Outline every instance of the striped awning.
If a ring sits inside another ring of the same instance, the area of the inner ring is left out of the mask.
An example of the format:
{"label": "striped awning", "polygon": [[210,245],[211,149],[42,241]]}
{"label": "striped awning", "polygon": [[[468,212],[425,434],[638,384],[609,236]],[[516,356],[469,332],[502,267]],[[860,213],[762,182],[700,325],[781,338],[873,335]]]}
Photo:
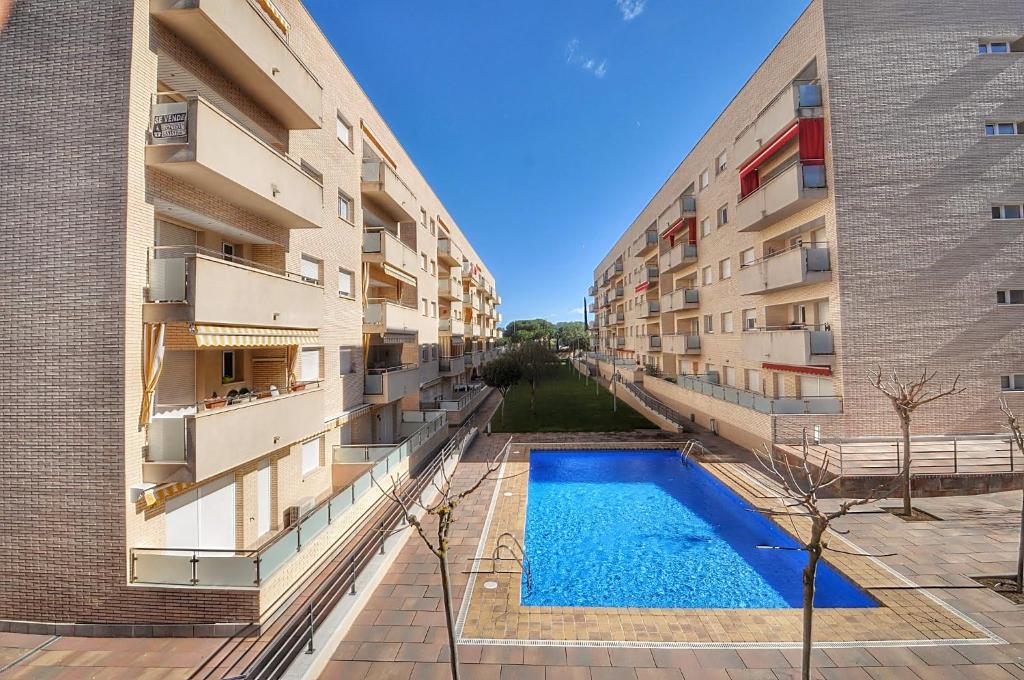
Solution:
{"label": "striped awning", "polygon": [[160,501],[196,486],[194,482],[180,482],[161,485],[154,488],[145,490],[143,494],[143,498],[146,506],[151,507]]}
{"label": "striped awning", "polygon": [[396,332],[385,332],[382,336],[382,344],[397,344],[416,343],[417,339],[417,334],[414,332],[410,333]]}
{"label": "striped awning", "polygon": [[198,324],[189,328],[190,333],[194,336],[197,347],[278,347],[294,345],[319,344],[318,330],[264,328],[252,327],[239,327]]}
{"label": "striped awning", "polygon": [[404,271],[385,262],[382,266],[385,273],[390,276],[411,285],[417,285],[417,281],[415,277],[410,275]]}

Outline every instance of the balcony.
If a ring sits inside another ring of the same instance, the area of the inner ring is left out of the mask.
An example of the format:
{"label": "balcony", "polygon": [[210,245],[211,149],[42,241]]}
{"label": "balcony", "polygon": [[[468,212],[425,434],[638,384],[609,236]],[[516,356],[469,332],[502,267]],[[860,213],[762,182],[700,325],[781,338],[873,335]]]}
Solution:
{"label": "balcony", "polygon": [[[305,576],[306,569],[280,571],[297,555],[312,550],[309,560],[313,562],[334,544],[338,537],[358,525],[366,509],[375,505],[385,493],[374,481],[408,473],[410,459],[418,452],[434,450],[448,435],[447,413],[406,411],[400,427],[401,441],[395,444],[375,444],[334,446],[329,462],[342,465],[350,461],[368,464],[369,469],[316,505],[255,550],[212,550],[175,545],[164,548],[132,547],[130,581],[136,584],[180,587],[254,589],[269,583],[273,577],[275,583],[293,584],[297,576]],[[334,531],[331,541],[314,541],[326,531]]]}
{"label": "balcony", "polygon": [[597,311],[598,310],[598,306],[596,302],[593,302],[589,303],[588,308],[589,312],[593,313]]}
{"label": "balcony", "polygon": [[386,230],[364,231],[362,249],[363,261],[380,265],[388,272],[388,267],[397,269],[405,273],[406,277],[417,278],[416,274],[418,270],[418,257],[415,251],[390,232]]}
{"label": "balcony", "polygon": [[598,285],[596,284],[591,286],[588,289],[588,296],[592,297],[596,297],[598,294]]}
{"label": "balcony", "polygon": [[659,271],[658,267],[648,266],[644,272],[640,274],[646,274],[646,277],[641,279],[642,282],[646,282],[651,286],[657,285],[659,281]]}
{"label": "balcony", "polygon": [[370,299],[364,307],[363,320],[363,332],[380,334],[388,332],[416,333],[420,321],[420,314],[417,308],[403,305],[399,302],[379,299]]}
{"label": "balcony", "polygon": [[740,294],[747,295],[758,295],[805,285],[830,281],[832,277],[828,247],[812,247],[798,246],[769,256],[741,268],[738,274],[737,287]]}
{"label": "balcony", "polygon": [[420,376],[419,366],[414,364],[406,364],[387,368],[367,369],[364,379],[364,394],[367,402],[373,404],[381,404],[393,402],[412,394],[419,394]]}
{"label": "balcony", "polygon": [[737,231],[746,232],[759,231],[784,218],[794,214],[825,198],[827,194],[825,167],[821,165],[805,165],[798,162],[794,162],[769,180],[748,196],[742,198],[736,208]]}
{"label": "balcony", "polygon": [[438,298],[460,302],[464,300],[464,292],[461,278],[452,276],[453,277],[443,278],[439,281],[438,288]]}
{"label": "balcony", "polygon": [[659,315],[661,311],[661,306],[659,300],[647,300],[639,307],[639,318],[650,318]]}
{"label": "balcony", "polygon": [[439,362],[439,369],[442,376],[450,377],[462,375],[465,371],[466,365],[465,357],[460,355],[455,357],[440,357]]}
{"label": "balcony", "polygon": [[149,282],[143,318],[148,322],[165,322],[184,321],[192,323],[273,328],[320,328],[322,318],[323,286],[306,281],[301,276],[235,257],[228,259],[221,253],[193,246],[153,247],[149,261]]}
{"label": "balcony", "polygon": [[662,340],[661,336],[651,335],[646,337],[646,341],[644,345],[647,352],[662,352]]}
{"label": "balcony", "polygon": [[624,298],[624,289],[621,285],[610,289],[606,295],[605,299],[605,303],[607,304],[620,299]]}
{"label": "balcony", "polygon": [[294,388],[282,394],[267,392],[249,396],[229,406],[220,400],[180,407],[158,405],[158,410],[166,414],[155,416],[148,426],[148,449],[143,465],[143,481],[147,483],[184,482],[200,482],[317,433],[323,428],[324,397],[319,385],[313,384]]}
{"label": "balcony", "polygon": [[697,355],[701,353],[701,345],[700,336],[695,334],[674,334],[662,336],[662,348],[664,352],[680,355]]}
{"label": "balcony", "polygon": [[500,312],[496,312],[495,315],[495,321],[498,325],[499,324],[503,322],[503,314]]}
{"label": "balcony", "polygon": [[[181,101],[154,102],[152,108],[150,138],[145,151],[146,166],[182,180],[204,191],[221,197],[243,209],[263,217],[285,228],[319,228],[323,215],[323,187],[297,164],[268,145],[200,96],[190,94]],[[166,93],[155,98],[167,97]]]}
{"label": "balcony", "polygon": [[363,158],[361,174],[361,192],[382,206],[398,222],[415,222],[416,202],[414,194],[390,165],[382,160],[374,158]]}
{"label": "balcony", "polygon": [[483,334],[483,329],[481,323],[466,323],[465,326],[466,333],[471,337],[481,337]]}
{"label": "balcony", "polygon": [[443,334],[454,335],[463,335],[465,332],[465,322],[460,319],[449,318],[440,320],[438,326],[439,332]]}
{"label": "balcony", "polygon": [[625,323],[625,317],[624,312],[620,311],[619,312],[611,313],[609,316],[609,320],[611,325],[620,325]]}
{"label": "balcony", "polygon": [[655,230],[647,230],[636,239],[633,244],[633,253],[637,256],[642,256],[653,251],[657,246],[659,241],[658,232]]}
{"label": "balcony", "polygon": [[700,294],[699,289],[693,288],[688,288],[684,289],[678,289],[665,294],[662,296],[660,305],[662,313],[668,313],[699,308],[699,302]]}
{"label": "balcony", "polygon": [[659,216],[658,229],[658,233],[663,233],[672,227],[682,219],[696,216],[696,205],[694,196],[686,195],[688,196],[682,196],[673,201],[669,208]]}
{"label": "balcony", "polygon": [[439,261],[451,267],[456,267],[461,266],[463,259],[463,255],[461,249],[449,238],[438,238],[437,243],[437,252]]}
{"label": "balcony", "polygon": [[795,82],[785,88],[758,116],[756,120],[737,137],[734,147],[734,154],[739,164],[745,162],[770,143],[802,116],[820,117],[822,113],[822,96],[820,87],[817,83]]}
{"label": "balcony", "polygon": [[483,358],[484,352],[479,350],[468,353],[466,356],[468,357],[468,365],[474,367],[478,368],[482,366],[483,362]]}
{"label": "balcony", "polygon": [[288,129],[314,129],[322,126],[322,87],[281,35],[272,18],[255,4],[242,0],[150,0],[150,13],[159,21],[215,66]]}
{"label": "balcony", "polygon": [[749,361],[802,366],[812,366],[831,365],[834,357],[833,333],[829,330],[820,329],[814,328],[770,328],[742,333],[742,356]]}
{"label": "balcony", "polygon": [[688,243],[678,243],[668,251],[662,254],[659,261],[661,273],[671,273],[697,262],[697,245]]}
{"label": "balcony", "polygon": [[428,402],[423,406],[444,411],[447,415],[450,425],[460,425],[477,409],[489,392],[480,385],[470,389],[454,393],[450,399],[439,399],[434,402]]}
{"label": "balcony", "polygon": [[616,336],[614,340],[614,346],[618,348],[622,348],[626,346],[626,338],[623,336]]}

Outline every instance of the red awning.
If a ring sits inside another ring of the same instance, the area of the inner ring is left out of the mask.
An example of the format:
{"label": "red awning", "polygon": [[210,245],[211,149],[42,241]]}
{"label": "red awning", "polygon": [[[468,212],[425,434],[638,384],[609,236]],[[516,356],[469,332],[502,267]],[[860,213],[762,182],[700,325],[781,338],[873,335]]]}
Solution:
{"label": "red awning", "polygon": [[696,217],[685,218],[681,217],[660,235],[660,238],[665,239],[671,238],[677,234],[685,228],[695,230],[696,222]]}
{"label": "red awning", "polygon": [[829,367],[818,367],[791,365],[763,362],[762,368],[768,370],[772,370],[791,373],[820,376],[832,376],[832,369]]}
{"label": "red awning", "polygon": [[824,118],[802,118],[799,122],[799,148],[801,162],[807,165],[823,165],[825,161]]}
{"label": "red awning", "polygon": [[635,292],[638,293],[645,291],[649,288],[650,282],[645,281],[635,287]]}
{"label": "red awning", "polygon": [[774,141],[763,147],[761,151],[740,166],[739,171],[741,175],[760,166],[766,160],[775,154],[790,141],[796,137],[799,131],[799,121],[793,123],[791,126],[778,135]]}

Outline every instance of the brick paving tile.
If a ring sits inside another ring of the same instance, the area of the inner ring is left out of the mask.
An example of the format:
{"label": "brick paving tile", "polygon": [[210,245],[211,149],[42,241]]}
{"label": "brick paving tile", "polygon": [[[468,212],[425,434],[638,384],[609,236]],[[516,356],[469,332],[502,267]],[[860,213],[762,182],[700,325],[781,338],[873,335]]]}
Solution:
{"label": "brick paving tile", "polygon": [[481,663],[492,663],[508,665],[524,664],[524,649],[521,647],[511,647],[485,646],[481,654]]}
{"label": "brick paving tile", "polygon": [[696,650],[695,654],[700,664],[703,668],[744,668],[745,666],[742,659],[736,651],[728,649],[709,649],[705,650]]}
{"label": "brick paving tile", "polygon": [[756,669],[725,669],[730,680],[777,680],[776,674],[771,670],[767,668],[760,668]]}
{"label": "brick paving tile", "polygon": [[584,666],[548,666],[545,670],[545,680],[592,680],[592,676],[590,667]]}
{"label": "brick paving tile", "polygon": [[854,666],[861,667],[876,666],[880,665],[879,661],[866,650],[855,648],[837,648],[824,650],[826,654],[836,666]]}
{"label": "brick paving tile", "polygon": [[438,662],[443,646],[439,643],[412,643],[406,642],[401,644],[400,650],[396,656],[396,660],[401,661],[428,662]]}
{"label": "brick paving tile", "polygon": [[637,675],[635,669],[623,667],[605,667],[591,667],[591,674],[592,680],[637,680]]}
{"label": "brick paving tile", "polygon": [[609,650],[602,648],[566,648],[567,665],[591,666],[589,667],[602,666],[610,666]]}
{"label": "brick paving tile", "polygon": [[636,671],[638,680],[682,680],[683,676],[682,671],[676,668],[637,668]]}
{"label": "brick paving tile", "polygon": [[528,647],[524,649],[524,664],[529,665],[558,666],[567,664],[567,657],[565,648],[559,647]]}
{"label": "brick paving tile", "polygon": [[500,680],[545,680],[545,667],[537,665],[502,665],[500,675]]}
{"label": "brick paving tile", "polygon": [[497,664],[466,663],[461,669],[463,680],[500,680],[500,672],[502,667]]}
{"label": "brick paving tile", "polygon": [[864,669],[873,680],[921,680],[920,676],[915,673],[911,668],[907,667],[872,667]]}
{"label": "brick paving tile", "polygon": [[369,642],[364,642],[360,646],[355,655],[355,660],[378,661],[395,661],[398,653],[401,647],[401,643]]}
{"label": "brick paving tile", "polygon": [[871,678],[864,669],[853,667],[836,667],[820,669],[821,675],[827,680],[871,680]]}
{"label": "brick paving tile", "polygon": [[690,670],[695,671],[702,668],[693,650],[677,649],[655,649],[651,650],[657,666],[663,668],[675,668],[684,671]]}
{"label": "brick paving tile", "polygon": [[321,677],[332,680],[362,680],[367,677],[371,664],[370,662],[356,661],[345,661],[331,660],[327,665]]}
{"label": "brick paving tile", "polygon": [[384,641],[393,642],[405,642],[422,643],[426,642],[428,628],[421,626],[396,626],[388,628]]}
{"label": "brick paving tile", "polygon": [[643,667],[655,667],[656,665],[652,652],[648,649],[626,648],[614,648],[609,650],[609,655],[612,666],[640,668]]}
{"label": "brick paving tile", "polygon": [[747,668],[752,669],[780,668],[784,669],[791,666],[786,657],[780,650],[740,649],[737,653]]}
{"label": "brick paving tile", "polygon": [[407,662],[376,662],[371,665],[366,677],[369,680],[409,680],[415,664]]}
{"label": "brick paving tile", "polygon": [[432,663],[419,662],[414,665],[410,680],[451,680],[451,669],[448,663]]}

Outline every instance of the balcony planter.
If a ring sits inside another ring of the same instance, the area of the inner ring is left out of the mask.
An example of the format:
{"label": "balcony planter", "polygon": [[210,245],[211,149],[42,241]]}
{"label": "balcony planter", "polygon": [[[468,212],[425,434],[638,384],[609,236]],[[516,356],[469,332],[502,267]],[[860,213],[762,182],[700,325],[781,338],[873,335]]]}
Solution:
{"label": "balcony planter", "polygon": [[204,401],[204,409],[209,410],[225,407],[227,403],[227,397],[217,397],[216,395],[212,398]]}
{"label": "balcony planter", "polygon": [[290,391],[294,392],[303,391],[308,383],[304,382],[298,382],[291,385]]}

